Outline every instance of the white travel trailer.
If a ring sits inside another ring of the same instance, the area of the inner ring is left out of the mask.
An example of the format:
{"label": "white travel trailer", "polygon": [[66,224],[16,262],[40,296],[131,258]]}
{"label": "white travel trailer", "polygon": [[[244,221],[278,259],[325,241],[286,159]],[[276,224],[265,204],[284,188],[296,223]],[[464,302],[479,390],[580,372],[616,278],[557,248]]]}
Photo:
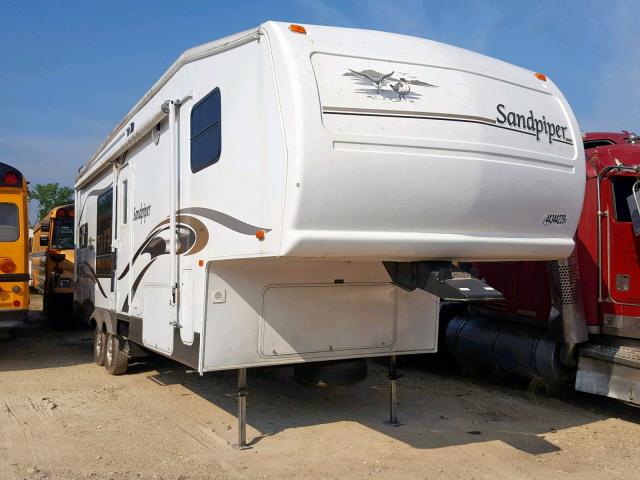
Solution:
{"label": "white travel trailer", "polygon": [[172,358],[201,372],[235,369],[271,365],[436,351],[440,299],[473,300],[499,298],[497,291],[460,271],[450,262],[474,260],[557,259],[570,255],[584,191],[584,154],[577,122],[559,89],[543,75],[461,49],[418,38],[363,30],[266,22],[261,27],[187,50],[137,103],[78,174],[76,186],[77,256],[76,303],[96,327],[96,360],[115,374],[126,371],[128,350],[136,344]]}

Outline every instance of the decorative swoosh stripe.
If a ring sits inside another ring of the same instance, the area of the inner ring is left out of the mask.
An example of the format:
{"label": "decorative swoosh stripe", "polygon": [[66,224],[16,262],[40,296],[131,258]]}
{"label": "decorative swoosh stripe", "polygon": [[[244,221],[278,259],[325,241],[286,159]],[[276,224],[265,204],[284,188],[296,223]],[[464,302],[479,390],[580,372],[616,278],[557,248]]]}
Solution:
{"label": "decorative swoosh stripe", "polygon": [[[192,255],[201,251],[207,245],[209,238],[209,233],[205,225],[196,216],[203,217],[241,234],[253,236],[259,229],[269,233],[271,229],[255,226],[241,221],[231,216],[215,210],[201,207],[190,207],[179,210],[176,215],[176,226],[180,232],[181,247],[177,254]],[[131,303],[145,274],[159,257],[168,253],[166,240],[157,235],[170,229],[168,216],[153,228],[135,252],[130,263],[125,266],[118,277],[118,281],[124,279],[131,270],[133,265],[143,253],[148,253],[151,257],[149,263],[143,267],[134,280],[131,290],[131,299],[127,296],[123,305],[123,311],[128,311]]]}
{"label": "decorative swoosh stripe", "polygon": [[232,230],[245,235],[255,235],[257,230],[263,230],[268,233],[272,230],[267,228],[251,225],[219,211],[202,207],[190,207],[179,210],[179,213],[197,215],[201,216]]}
{"label": "decorative swoosh stripe", "polygon": [[[410,111],[369,109],[365,108],[329,107],[322,107],[323,114],[365,116],[399,118],[425,119],[429,120],[448,121],[471,123],[480,124],[511,131],[535,137],[536,133],[513,128],[503,125],[498,125],[495,119],[485,117],[455,114],[430,112]],[[566,144],[573,145],[573,139],[562,140],[552,137],[552,141]]]}
{"label": "decorative swoosh stripe", "polygon": [[478,116],[444,113],[416,111],[397,110],[385,109],[375,109],[351,107],[323,107],[321,112],[329,114],[346,114],[372,116],[405,117],[412,118],[439,119],[446,119],[462,121],[473,121],[495,125],[497,120],[491,118]]}
{"label": "decorative swoosh stripe", "polygon": [[106,293],[103,288],[96,274],[96,273],[89,263],[85,261],[84,260],[81,264],[87,267],[89,271],[89,278],[93,280],[97,285],[99,289],[100,292],[104,298],[108,298]]}

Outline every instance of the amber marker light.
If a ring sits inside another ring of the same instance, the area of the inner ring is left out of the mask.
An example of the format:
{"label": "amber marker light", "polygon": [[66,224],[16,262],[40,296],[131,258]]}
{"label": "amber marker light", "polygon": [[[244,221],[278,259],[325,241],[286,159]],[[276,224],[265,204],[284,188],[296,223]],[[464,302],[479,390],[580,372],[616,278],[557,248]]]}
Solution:
{"label": "amber marker light", "polygon": [[260,240],[261,241],[265,239],[265,231],[263,230],[257,230],[255,234],[256,238]]}
{"label": "amber marker light", "polygon": [[290,24],[289,29],[292,32],[301,34],[305,34],[307,33],[305,28],[303,26],[296,24]]}
{"label": "amber marker light", "polygon": [[547,78],[545,74],[539,73],[535,73],[534,76],[538,79],[542,81],[547,81]]}
{"label": "amber marker light", "polygon": [[204,260],[200,259],[198,262],[198,265],[201,267],[205,266],[204,265]]}

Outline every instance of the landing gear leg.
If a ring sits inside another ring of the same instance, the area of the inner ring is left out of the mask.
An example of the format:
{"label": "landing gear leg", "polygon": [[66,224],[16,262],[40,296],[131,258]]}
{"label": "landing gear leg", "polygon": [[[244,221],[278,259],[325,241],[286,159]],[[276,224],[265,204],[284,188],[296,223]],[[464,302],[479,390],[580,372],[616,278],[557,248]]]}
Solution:
{"label": "landing gear leg", "polygon": [[246,437],[246,408],[247,386],[247,368],[240,368],[238,371],[238,390],[237,394],[238,406],[238,443],[233,446],[240,450],[248,449],[252,448],[247,444]]}
{"label": "landing gear leg", "polygon": [[402,425],[402,423],[398,422],[397,413],[398,402],[397,395],[397,381],[402,375],[397,374],[397,368],[396,355],[389,357],[389,372],[388,376],[389,382],[389,396],[390,402],[389,407],[390,417],[386,424],[397,427]]}

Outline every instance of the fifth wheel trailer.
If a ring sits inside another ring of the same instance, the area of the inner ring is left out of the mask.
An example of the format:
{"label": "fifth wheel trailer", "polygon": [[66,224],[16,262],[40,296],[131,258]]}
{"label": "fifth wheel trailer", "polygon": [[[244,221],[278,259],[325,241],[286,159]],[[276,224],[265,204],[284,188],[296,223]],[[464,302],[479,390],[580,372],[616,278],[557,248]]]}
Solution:
{"label": "fifth wheel trailer", "polygon": [[125,372],[128,352],[134,343],[184,363],[201,373],[211,371],[251,367],[377,356],[436,352],[440,299],[487,300],[502,298],[499,292],[465,272],[455,262],[558,259],[570,255],[584,191],[584,153],[576,120],[558,88],[543,75],[458,48],[423,39],[375,31],[267,22],[259,27],[185,51],[122,120],[78,173],[76,184],[76,303],[83,306],[96,330],[95,359],[113,373]]}

